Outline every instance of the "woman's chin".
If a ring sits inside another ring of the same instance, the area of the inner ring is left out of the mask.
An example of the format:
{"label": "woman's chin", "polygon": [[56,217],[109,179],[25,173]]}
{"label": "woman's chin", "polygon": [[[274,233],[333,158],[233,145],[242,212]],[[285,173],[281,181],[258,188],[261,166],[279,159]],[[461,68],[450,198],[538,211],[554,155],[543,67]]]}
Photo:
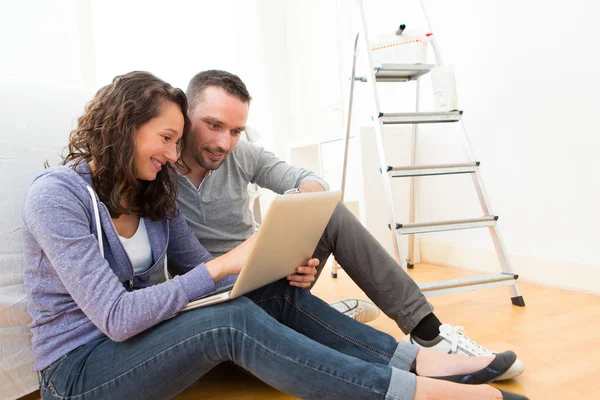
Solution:
{"label": "woman's chin", "polygon": [[154,172],[147,172],[143,174],[138,174],[137,177],[139,180],[148,181],[152,181],[156,180],[157,176],[158,173]]}

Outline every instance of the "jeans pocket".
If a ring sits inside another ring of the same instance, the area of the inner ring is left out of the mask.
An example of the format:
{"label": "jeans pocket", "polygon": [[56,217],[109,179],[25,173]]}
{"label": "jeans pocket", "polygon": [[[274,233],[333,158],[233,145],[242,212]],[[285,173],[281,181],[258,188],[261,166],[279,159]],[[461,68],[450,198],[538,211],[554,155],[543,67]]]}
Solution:
{"label": "jeans pocket", "polygon": [[52,380],[56,374],[61,368],[68,360],[70,356],[76,352],[78,348],[73,350],[62,356],[41,372],[41,388],[45,389],[51,392],[55,396],[59,396],[54,387]]}

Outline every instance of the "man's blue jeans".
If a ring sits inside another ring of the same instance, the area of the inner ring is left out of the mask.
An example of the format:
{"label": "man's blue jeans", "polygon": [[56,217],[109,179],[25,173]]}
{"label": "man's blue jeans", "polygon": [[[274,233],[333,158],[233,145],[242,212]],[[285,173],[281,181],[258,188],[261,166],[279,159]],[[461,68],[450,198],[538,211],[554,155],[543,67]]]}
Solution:
{"label": "man's blue jeans", "polygon": [[415,391],[415,376],[407,371],[418,353],[416,347],[404,342],[398,343],[393,337],[343,315],[308,291],[289,286],[288,281],[282,280],[252,292],[243,297],[224,303],[183,313],[123,342],[116,342],[104,337],[77,348],[52,364],[42,375],[41,390],[43,399],[107,399],[161,399],[174,397],[215,366],[226,361],[232,361],[275,388],[302,398],[353,399],[412,399]]}

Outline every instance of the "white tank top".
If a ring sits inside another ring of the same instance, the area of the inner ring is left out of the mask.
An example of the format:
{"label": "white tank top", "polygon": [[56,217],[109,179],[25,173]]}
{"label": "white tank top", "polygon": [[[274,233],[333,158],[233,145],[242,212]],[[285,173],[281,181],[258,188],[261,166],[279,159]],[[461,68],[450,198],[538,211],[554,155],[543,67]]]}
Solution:
{"label": "white tank top", "polygon": [[130,238],[126,238],[119,236],[119,239],[123,245],[132,263],[136,275],[149,269],[152,265],[152,251],[144,221],[144,218],[140,218],[138,228],[134,235]]}

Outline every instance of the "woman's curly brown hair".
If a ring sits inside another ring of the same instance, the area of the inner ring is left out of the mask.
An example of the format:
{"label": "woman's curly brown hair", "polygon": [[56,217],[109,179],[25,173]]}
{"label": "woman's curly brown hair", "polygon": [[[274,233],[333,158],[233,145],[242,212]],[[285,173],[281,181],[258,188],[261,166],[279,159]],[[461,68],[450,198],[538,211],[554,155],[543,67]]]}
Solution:
{"label": "woman's curly brown hair", "polygon": [[158,172],[155,181],[144,181],[137,178],[134,161],[135,143],[135,134],[141,126],[159,115],[162,106],[169,101],[179,106],[184,117],[184,132],[178,147],[179,153],[190,128],[190,121],[187,114],[188,103],[183,91],[172,86],[147,72],[134,71],[127,74],[115,77],[112,83],[100,89],[95,96],[86,106],[84,114],[79,117],[77,128],[70,133],[70,138],[62,164],[73,162],[73,168],[83,162],[93,162],[92,181],[99,198],[107,207],[113,219],[123,214],[134,214],[154,220],[158,220],[165,217],[171,219],[176,216],[177,183],[175,167],[168,163]]}

